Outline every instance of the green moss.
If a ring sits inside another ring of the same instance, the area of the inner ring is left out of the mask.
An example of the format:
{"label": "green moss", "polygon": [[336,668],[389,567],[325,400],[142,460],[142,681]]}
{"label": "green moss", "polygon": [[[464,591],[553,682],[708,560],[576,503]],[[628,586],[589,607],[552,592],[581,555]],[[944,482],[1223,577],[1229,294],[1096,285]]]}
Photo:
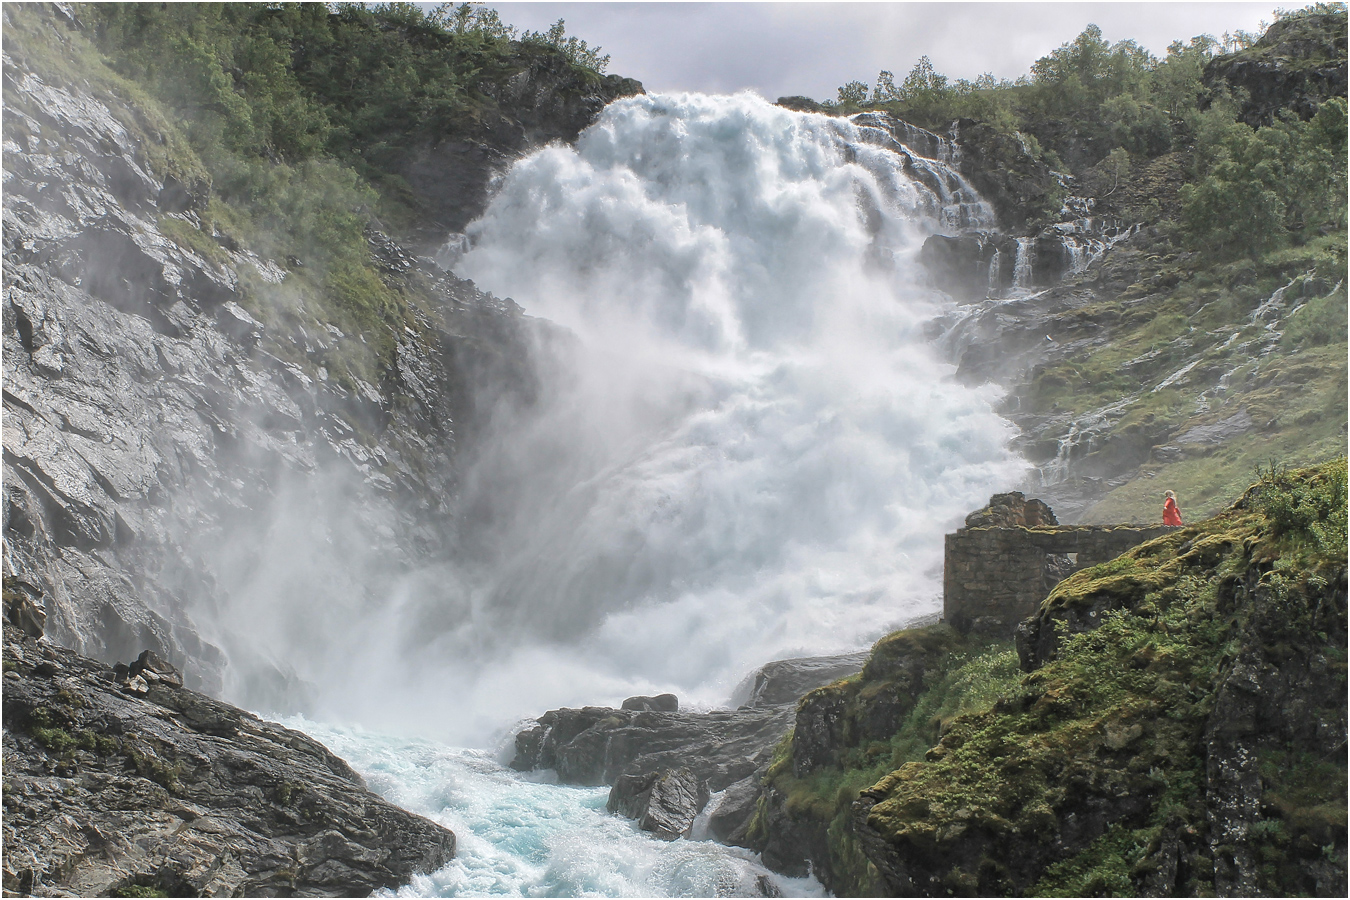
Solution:
{"label": "green moss", "polygon": [[111,896],[126,898],[144,898],[167,897],[172,896],[168,891],[154,885],[131,884],[111,891]]}
{"label": "green moss", "polygon": [[230,259],[228,254],[212,236],[187,220],[176,216],[164,215],[157,220],[160,232],[184,248],[196,253],[209,261],[218,265],[227,264]]}
{"label": "green moss", "polygon": [[1150,844],[1157,836],[1160,828],[1131,829],[1113,824],[1105,833],[1082,852],[1067,860],[1051,865],[1042,878],[1028,893],[1033,896],[1050,897],[1079,897],[1132,896],[1137,892],[1132,876],[1138,861],[1146,856]]}
{"label": "green moss", "polygon": [[65,729],[57,727],[46,727],[39,725],[34,725],[29,729],[34,738],[51,752],[59,754],[64,754],[76,748],[78,743],[77,738]]}
{"label": "green moss", "polygon": [[273,789],[273,799],[282,806],[289,807],[295,804],[305,791],[304,785],[288,781],[284,781]]}
{"label": "green moss", "polygon": [[[1079,573],[1059,586],[1045,602],[1044,610],[1093,600],[1109,607],[1094,630],[1062,635],[1057,655],[984,710],[962,712],[947,724],[936,748],[884,775],[868,792],[878,799],[867,822],[897,847],[923,847],[930,856],[971,828],[985,829],[1009,845],[1049,848],[1057,838],[1061,817],[1097,797],[1147,799],[1145,811],[1120,821],[1082,850],[1047,867],[1029,893],[1050,896],[1137,895],[1161,832],[1208,827],[1203,790],[1204,733],[1216,686],[1236,650],[1235,640],[1259,619],[1266,652],[1276,656],[1297,645],[1336,657],[1326,629],[1344,627],[1343,588],[1338,612],[1332,585],[1345,579],[1344,460],[1315,469],[1270,474],[1227,513],[1143,545],[1121,559]],[[1345,760],[1273,750],[1261,759],[1268,786],[1263,808],[1273,811],[1253,836],[1264,862],[1263,887],[1276,894],[1304,891],[1292,842],[1316,849],[1344,839]],[[978,866],[949,872],[957,888],[999,893],[1004,874]],[[1237,602],[1257,575],[1263,594],[1258,604]]]}
{"label": "green moss", "polygon": [[[811,821],[826,835],[831,854],[832,890],[839,895],[876,896],[883,890],[879,877],[857,844],[852,828],[852,803],[888,772],[923,757],[936,743],[943,729],[966,712],[985,708],[1015,692],[1020,678],[1016,655],[1009,643],[983,644],[966,639],[945,624],[893,633],[877,643],[861,674],[822,688],[803,698],[833,696],[844,700],[844,742],[839,765],[823,767],[800,779],[793,774],[791,732],[774,753],[765,781],[785,798],[786,812],[797,820]],[[899,726],[890,734],[868,737],[870,712],[880,706],[895,710],[901,710]],[[752,842],[766,828],[767,814],[762,801],[751,827]],[[908,680],[916,665],[923,672],[921,684]]]}
{"label": "green moss", "polygon": [[145,753],[130,747],[125,753],[139,775],[160,785],[174,795],[182,791],[180,777],[182,770],[181,763],[168,764],[151,753]]}

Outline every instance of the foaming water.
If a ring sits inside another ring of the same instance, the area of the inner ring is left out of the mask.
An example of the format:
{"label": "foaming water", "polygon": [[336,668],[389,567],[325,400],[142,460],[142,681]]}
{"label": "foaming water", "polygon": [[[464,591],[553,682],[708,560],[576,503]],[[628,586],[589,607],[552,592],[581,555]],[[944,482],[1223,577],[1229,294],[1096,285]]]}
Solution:
{"label": "foaming water", "polygon": [[[574,147],[550,147],[514,165],[455,265],[458,273],[577,334],[584,349],[559,364],[566,375],[538,408],[502,419],[464,485],[469,500],[512,483],[516,507],[497,503],[493,544],[517,549],[494,558],[499,578],[487,588],[491,610],[528,610],[512,620],[521,633],[552,642],[566,633],[592,669],[622,683],[671,689],[699,701],[717,703],[748,668],[778,656],[853,650],[900,621],[930,611],[936,604],[942,533],[997,486],[1019,478],[1022,464],[1005,449],[1010,426],[991,411],[993,393],[956,384],[922,334],[942,299],[927,287],[915,257],[924,239],[953,219],[953,205],[969,220],[976,198],[943,163],[878,145],[874,128],[778,108],[753,95],[634,97],[611,105]],[[562,465],[575,480],[560,486],[545,473]]]}
{"label": "foaming water", "polygon": [[927,285],[916,257],[926,236],[962,225],[984,226],[987,208],[943,160],[951,151],[939,143],[930,158],[904,147],[877,125],[784,110],[753,96],[636,96],[611,105],[573,147],[550,146],[513,165],[451,266],[540,319],[532,360],[538,386],[532,404],[501,402],[461,458],[458,516],[462,553],[436,570],[390,576],[395,566],[360,550],[365,533],[382,526],[342,513],[342,489],[325,505],[306,504],[267,533],[264,548],[235,589],[233,660],[250,653],[281,661],[314,690],[313,717],[485,746],[520,719],[562,705],[613,704],[634,693],[676,692],[685,706],[720,706],[749,671],[772,659],[852,651],[939,605],[942,535],[997,488],[1020,481],[1025,465],[1007,449],[1011,426],[992,411],[996,391],[958,385],[923,333],[946,300]]}
{"label": "foaming water", "polygon": [[381,735],[359,729],[330,727],[296,717],[280,721],[321,741],[363,775],[371,789],[392,802],[452,829],[458,839],[455,859],[440,871],[415,877],[409,885],[383,896],[418,897],[505,896],[552,897],[710,897],[763,895],[757,880],[767,878],[786,896],[824,896],[816,879],[792,879],[771,874],[750,852],[705,841],[662,841],[638,830],[633,821],[609,815],[605,810],[608,788],[569,787],[532,781],[500,765],[487,752],[452,748],[432,742]]}

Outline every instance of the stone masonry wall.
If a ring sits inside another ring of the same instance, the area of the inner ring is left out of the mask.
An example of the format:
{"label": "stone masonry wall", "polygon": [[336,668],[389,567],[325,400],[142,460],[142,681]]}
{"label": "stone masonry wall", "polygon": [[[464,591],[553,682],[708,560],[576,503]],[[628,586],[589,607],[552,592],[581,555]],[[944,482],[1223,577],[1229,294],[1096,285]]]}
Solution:
{"label": "stone masonry wall", "polygon": [[964,528],[946,536],[944,568],[944,619],[959,631],[1011,635],[1017,623],[1035,613],[1041,601],[1058,582],[1076,570],[1105,562],[1140,544],[1168,532],[1166,526],[1139,527],[1135,526],[1095,527],[1057,526],[1033,528],[1017,527]]}

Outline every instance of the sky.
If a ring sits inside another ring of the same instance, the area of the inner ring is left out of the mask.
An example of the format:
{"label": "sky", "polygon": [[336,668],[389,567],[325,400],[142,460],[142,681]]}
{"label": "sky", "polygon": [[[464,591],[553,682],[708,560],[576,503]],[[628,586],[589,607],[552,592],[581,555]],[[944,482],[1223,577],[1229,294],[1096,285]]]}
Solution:
{"label": "sky", "polygon": [[[638,78],[649,92],[697,91],[719,93],[752,90],[771,100],[791,94],[833,100],[838,86],[857,79],[871,85],[880,69],[890,70],[900,82],[921,55],[929,55],[937,71],[953,79],[973,79],[985,72],[1011,79],[1027,73],[1033,62],[1096,23],[1110,42],[1131,38],[1160,56],[1170,42],[1206,33],[1220,36],[1226,31],[1257,31],[1262,21],[1271,21],[1276,2],[967,3],[963,2],[565,3],[487,3],[518,28],[542,31],[562,17],[568,32],[611,55],[608,72]],[[1286,2],[1291,9],[1306,4]]]}

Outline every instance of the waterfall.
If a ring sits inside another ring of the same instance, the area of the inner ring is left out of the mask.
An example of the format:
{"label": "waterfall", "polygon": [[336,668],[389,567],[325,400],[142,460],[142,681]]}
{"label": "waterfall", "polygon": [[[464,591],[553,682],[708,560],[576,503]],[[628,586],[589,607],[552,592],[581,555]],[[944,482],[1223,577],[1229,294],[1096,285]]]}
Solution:
{"label": "waterfall", "polygon": [[988,295],[991,297],[998,297],[1000,290],[1001,266],[1001,251],[996,247],[990,259],[988,274]]}
{"label": "waterfall", "polygon": [[[785,110],[748,95],[643,95],[616,102],[571,146],[552,145],[514,163],[452,257],[455,271],[542,320],[532,358],[540,388],[530,404],[499,404],[462,458],[457,498],[464,555],[410,583],[391,584],[372,602],[332,590],[306,638],[325,653],[294,661],[298,676],[321,687],[314,715],[398,730],[409,716],[433,724],[438,737],[479,744],[520,719],[562,705],[613,704],[632,694],[674,691],[685,705],[720,705],[749,670],[772,659],[856,650],[940,603],[942,536],[999,488],[1020,480],[1026,465],[1006,447],[1013,427],[992,411],[998,390],[959,385],[923,330],[947,301],[921,278],[917,255],[927,235],[950,228],[952,202],[980,209],[980,199],[944,164],[880,142],[849,120]],[[259,603],[257,633],[275,612]]]}
{"label": "waterfall", "polygon": [[1014,261],[1013,278],[1013,288],[1017,290],[1030,290],[1035,251],[1034,244],[1034,238],[1022,237],[1017,239],[1017,247]]}

